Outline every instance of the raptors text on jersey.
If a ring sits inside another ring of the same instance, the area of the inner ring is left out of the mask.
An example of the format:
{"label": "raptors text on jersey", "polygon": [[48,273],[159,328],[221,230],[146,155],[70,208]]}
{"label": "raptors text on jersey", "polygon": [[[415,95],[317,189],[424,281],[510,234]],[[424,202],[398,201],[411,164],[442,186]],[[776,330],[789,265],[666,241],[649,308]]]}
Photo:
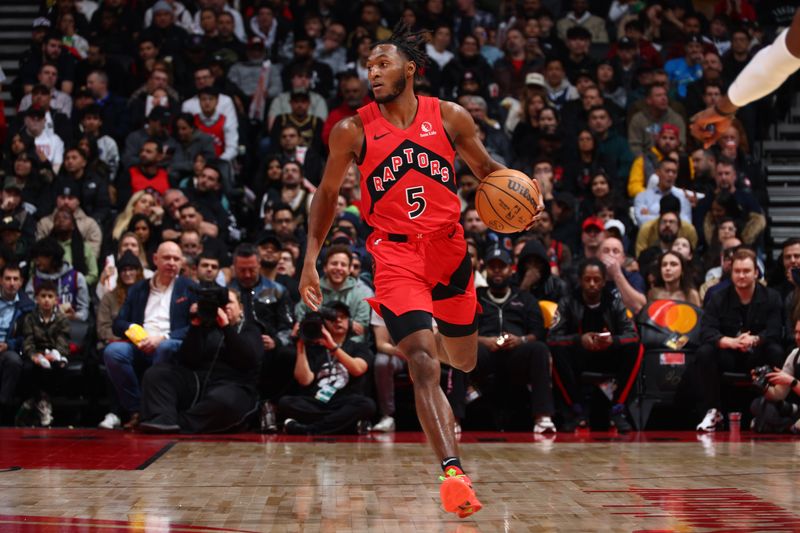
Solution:
{"label": "raptors text on jersey", "polygon": [[357,110],[363,122],[365,148],[362,161],[358,164],[361,175],[362,215],[368,224],[375,229],[390,233],[411,234],[425,234],[434,232],[459,221],[461,204],[458,198],[454,167],[454,148],[444,129],[438,98],[418,96],[418,109],[413,123],[406,129],[397,128],[383,117],[377,103],[373,102]]}

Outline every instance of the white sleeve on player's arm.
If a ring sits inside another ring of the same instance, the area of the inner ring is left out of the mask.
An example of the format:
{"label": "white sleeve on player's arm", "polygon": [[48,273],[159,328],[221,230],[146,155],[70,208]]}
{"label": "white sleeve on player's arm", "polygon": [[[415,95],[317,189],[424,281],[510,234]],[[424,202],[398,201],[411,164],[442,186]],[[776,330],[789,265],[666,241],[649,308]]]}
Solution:
{"label": "white sleeve on player's arm", "polygon": [[800,68],[800,59],[791,54],[786,44],[787,29],[782,32],[773,43],[757,53],[737,77],[728,90],[728,97],[732,103],[738,107],[744,106],[774,91],[792,74]]}

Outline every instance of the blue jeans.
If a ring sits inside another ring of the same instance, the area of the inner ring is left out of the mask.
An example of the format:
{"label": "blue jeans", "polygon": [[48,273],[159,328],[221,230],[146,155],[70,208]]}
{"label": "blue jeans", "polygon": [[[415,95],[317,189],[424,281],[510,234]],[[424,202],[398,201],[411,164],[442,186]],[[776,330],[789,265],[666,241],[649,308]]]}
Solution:
{"label": "blue jeans", "polygon": [[146,366],[162,363],[171,363],[174,355],[181,346],[182,340],[167,339],[160,344],[153,353],[148,355],[137,349],[130,342],[115,342],[108,345],[103,352],[103,357],[109,378],[116,392],[121,406],[129,413],[140,412],[141,393],[140,386],[134,367],[134,362]]}

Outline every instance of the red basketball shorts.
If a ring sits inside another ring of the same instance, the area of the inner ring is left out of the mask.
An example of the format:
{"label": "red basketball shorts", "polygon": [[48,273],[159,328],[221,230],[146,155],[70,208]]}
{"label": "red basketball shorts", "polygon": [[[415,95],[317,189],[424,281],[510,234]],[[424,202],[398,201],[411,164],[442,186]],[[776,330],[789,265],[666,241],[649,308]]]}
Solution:
{"label": "red basketball shorts", "polygon": [[[378,231],[372,232],[366,247],[373,257],[375,265],[375,297],[368,300],[373,309],[380,314],[382,305],[398,316],[411,311],[422,311],[430,313],[436,320],[440,331],[446,336],[467,336],[477,329],[477,314],[479,310],[474,284],[472,264],[467,248],[462,225],[456,224],[429,236],[399,236]],[[397,237],[406,237],[408,242],[397,242]]]}

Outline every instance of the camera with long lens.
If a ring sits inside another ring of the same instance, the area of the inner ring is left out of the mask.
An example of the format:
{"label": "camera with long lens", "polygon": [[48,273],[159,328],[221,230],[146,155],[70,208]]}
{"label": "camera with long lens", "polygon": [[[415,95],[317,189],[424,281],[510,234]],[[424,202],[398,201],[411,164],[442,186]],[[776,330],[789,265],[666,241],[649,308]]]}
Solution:
{"label": "camera with long lens", "polygon": [[753,384],[755,388],[762,392],[766,392],[769,387],[771,386],[768,379],[767,374],[774,370],[768,365],[763,365],[758,367],[753,370]]}
{"label": "camera with long lens", "polygon": [[191,286],[189,290],[197,296],[197,316],[200,320],[201,325],[208,327],[216,326],[217,312],[217,308],[223,308],[228,304],[229,300],[228,289],[220,286],[214,283],[204,283],[199,286]]}
{"label": "camera with long lens", "polygon": [[318,311],[314,311],[307,313],[305,317],[301,322],[298,330],[300,338],[305,342],[316,341],[322,338],[322,328],[325,320],[336,320],[336,313],[331,309],[323,307]]}

